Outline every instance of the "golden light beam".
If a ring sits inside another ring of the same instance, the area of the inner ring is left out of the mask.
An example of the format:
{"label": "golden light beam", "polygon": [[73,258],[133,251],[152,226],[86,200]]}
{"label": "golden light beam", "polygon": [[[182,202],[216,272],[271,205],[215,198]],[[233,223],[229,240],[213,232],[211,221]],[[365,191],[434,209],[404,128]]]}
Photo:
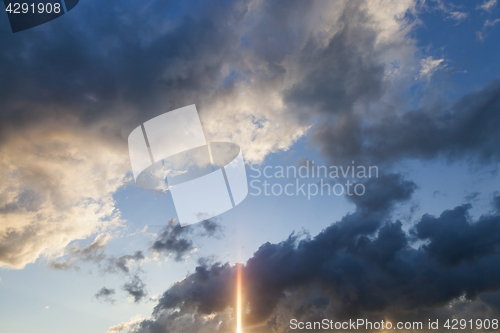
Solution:
{"label": "golden light beam", "polygon": [[242,266],[241,264],[237,264],[237,281],[236,285],[237,289],[237,326],[236,333],[242,333],[242,277],[241,270]]}

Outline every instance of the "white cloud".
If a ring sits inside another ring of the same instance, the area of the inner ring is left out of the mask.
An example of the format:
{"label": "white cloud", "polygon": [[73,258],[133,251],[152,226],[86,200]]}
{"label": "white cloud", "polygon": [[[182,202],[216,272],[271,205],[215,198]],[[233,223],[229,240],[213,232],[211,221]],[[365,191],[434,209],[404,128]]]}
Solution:
{"label": "white cloud", "polygon": [[119,332],[126,330],[130,330],[135,324],[140,322],[145,319],[140,315],[136,315],[126,322],[123,322],[119,324],[113,326],[109,328],[106,332],[106,333],[110,333]]}
{"label": "white cloud", "polygon": [[500,19],[490,20],[489,19],[487,20],[486,21],[484,25],[486,27],[491,27],[495,25],[500,22]]}
{"label": "white cloud", "polygon": [[439,59],[435,59],[431,56],[421,60],[421,69],[419,74],[419,78],[425,78],[429,79],[437,70],[442,68],[445,67],[441,64],[445,61],[444,60],[443,58]]}
{"label": "white cloud", "polygon": [[468,17],[468,13],[463,12],[453,11],[452,13],[451,11],[448,17],[455,20],[460,21]]}
{"label": "white cloud", "polygon": [[57,121],[50,124],[44,124],[13,133],[0,146],[0,194],[0,213],[2,221],[0,225],[0,266],[8,266],[19,269],[34,261],[41,255],[52,257],[62,255],[65,247],[73,240],[86,238],[92,235],[111,231],[121,223],[119,212],[115,211],[115,205],[112,195],[123,183],[129,167],[126,151],[109,138],[103,138],[101,124],[85,129],[73,123]]}
{"label": "white cloud", "polygon": [[480,6],[477,7],[483,10],[488,11],[489,11],[496,5],[497,1],[498,0],[487,0],[489,1],[486,1]]}

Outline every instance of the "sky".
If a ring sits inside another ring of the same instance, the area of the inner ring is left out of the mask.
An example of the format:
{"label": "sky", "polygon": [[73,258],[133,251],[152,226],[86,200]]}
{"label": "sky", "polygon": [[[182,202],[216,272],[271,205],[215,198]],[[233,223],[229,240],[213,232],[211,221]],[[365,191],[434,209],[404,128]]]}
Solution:
{"label": "sky", "polygon": [[[290,320],[305,321],[364,319],[395,322],[458,319],[500,318],[500,62],[500,4],[497,0],[473,1],[415,0],[298,1],[272,2],[257,0],[234,1],[82,0],[67,14],[28,30],[12,33],[6,13],[0,15],[0,332],[198,333],[236,331],[236,268],[242,272],[243,332],[291,332]],[[195,103],[207,142],[232,142],[239,146],[245,159],[249,193],[243,202],[223,214],[189,226],[180,226],[171,193],[142,188],[134,182],[127,143],[129,134],[141,124],[161,114]],[[329,174],[311,174],[322,165]],[[303,174],[279,174],[288,168]],[[372,168],[373,174],[357,173]],[[321,188],[339,191],[320,193]]]}

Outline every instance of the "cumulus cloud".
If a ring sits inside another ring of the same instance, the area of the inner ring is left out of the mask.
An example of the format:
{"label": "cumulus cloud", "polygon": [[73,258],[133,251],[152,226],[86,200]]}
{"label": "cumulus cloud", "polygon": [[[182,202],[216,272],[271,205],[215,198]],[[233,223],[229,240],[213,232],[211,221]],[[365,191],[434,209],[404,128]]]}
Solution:
{"label": "cumulus cloud", "polygon": [[318,144],[318,148],[324,156],[337,161],[346,161],[355,160],[359,164],[362,160],[367,163],[388,164],[408,158],[416,158],[425,160],[443,157],[453,160],[471,157],[480,162],[487,163],[498,161],[500,152],[496,143],[499,139],[497,128],[500,123],[500,118],[497,111],[500,104],[500,81],[496,80],[482,90],[465,96],[449,108],[435,112],[425,109],[421,109],[410,111],[397,115],[382,117],[377,123],[370,123],[361,117],[351,114],[344,115],[331,122],[325,122],[316,127],[311,136],[314,143]]}
{"label": "cumulus cloud", "polygon": [[14,131],[4,140],[0,142],[0,173],[3,180],[0,186],[0,213],[2,221],[0,228],[0,265],[21,268],[37,259],[41,255],[48,257],[59,256],[70,242],[76,239],[83,239],[95,234],[105,234],[121,224],[120,215],[115,209],[115,205],[112,195],[123,183],[127,168],[126,160],[122,150],[117,149],[116,138],[105,133],[105,124],[96,125],[84,131],[71,121],[64,122],[50,119],[45,119],[44,124]]}
{"label": "cumulus cloud", "polygon": [[[279,244],[264,243],[243,268],[244,285],[244,323],[249,326],[259,325],[262,331],[289,331],[289,319],[294,318],[303,321],[327,318],[341,320],[355,316],[381,320],[423,320],[460,314],[490,316],[498,314],[499,266],[500,261],[499,214],[483,215],[474,221],[468,216],[469,204],[445,211],[438,217],[424,215],[408,233],[404,231],[400,222],[392,220],[392,212],[396,204],[410,199],[416,185],[398,175],[386,175],[379,181],[391,190],[361,201],[355,201],[357,208],[355,212],[347,215],[312,238],[300,239],[293,235]],[[168,332],[180,332],[186,329],[192,332],[201,332],[204,324],[209,328],[222,321],[222,332],[231,331],[235,316],[227,311],[235,307],[235,281],[236,267],[228,264],[215,264],[211,266],[198,266],[195,272],[165,291],[154,310],[152,319],[142,321],[134,332],[163,333],[168,326]],[[379,180],[371,179],[367,186],[376,187]]]}
{"label": "cumulus cloud", "polygon": [[129,330],[137,323],[145,319],[140,316],[142,315],[136,315],[126,322],[121,323],[117,325],[115,325],[109,328],[105,333],[110,333],[119,332],[127,330]]}
{"label": "cumulus cloud", "polygon": [[[42,256],[58,257],[68,243],[114,228],[120,221],[112,195],[123,183],[129,170],[126,142],[127,134],[140,123],[169,110],[196,103],[208,140],[232,141],[241,145],[247,161],[262,161],[269,153],[287,149],[310,129],[313,117],[327,111],[341,113],[379,99],[401,77],[411,77],[415,47],[407,33],[412,26],[411,14],[415,14],[415,2],[388,0],[379,3],[342,1],[288,2],[286,7],[276,3],[243,0],[227,3],[193,3],[132,2],[125,6],[116,6],[116,2],[87,1],[84,8],[60,20],[36,28],[40,34],[2,35],[0,51],[0,75],[7,84],[0,92],[0,127],[1,177],[6,180],[0,186],[0,213],[4,222],[0,228],[0,264],[20,268]],[[173,10],[180,14],[168,20],[158,14]],[[82,30],[83,22],[93,21]],[[398,63],[397,69],[389,64]]]}

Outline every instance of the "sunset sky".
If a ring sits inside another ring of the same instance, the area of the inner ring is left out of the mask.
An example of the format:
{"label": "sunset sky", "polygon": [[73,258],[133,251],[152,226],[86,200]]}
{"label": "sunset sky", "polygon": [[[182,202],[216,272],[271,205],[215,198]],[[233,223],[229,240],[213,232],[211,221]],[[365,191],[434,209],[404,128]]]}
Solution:
{"label": "sunset sky", "polygon": [[[500,3],[496,0],[477,1],[417,0],[239,1],[83,0],[71,11],[51,22],[13,34],[6,13],[0,14],[0,332],[11,333],[159,333],[236,332],[236,263],[242,263],[242,332],[291,332],[289,320],[305,321],[365,319],[400,321],[500,318]],[[127,144],[128,135],[136,127],[161,114],[195,103],[208,142],[233,142],[241,147],[249,183],[249,195],[241,204],[217,217],[181,228],[170,193],[143,189],[134,183]],[[275,174],[282,168],[310,170],[316,167],[377,167],[373,177],[280,177]],[[362,184],[364,195],[307,195],[308,188],[344,183]],[[293,195],[264,192],[264,180],[277,190],[291,184]],[[306,193],[298,192],[296,184],[304,184]]]}

